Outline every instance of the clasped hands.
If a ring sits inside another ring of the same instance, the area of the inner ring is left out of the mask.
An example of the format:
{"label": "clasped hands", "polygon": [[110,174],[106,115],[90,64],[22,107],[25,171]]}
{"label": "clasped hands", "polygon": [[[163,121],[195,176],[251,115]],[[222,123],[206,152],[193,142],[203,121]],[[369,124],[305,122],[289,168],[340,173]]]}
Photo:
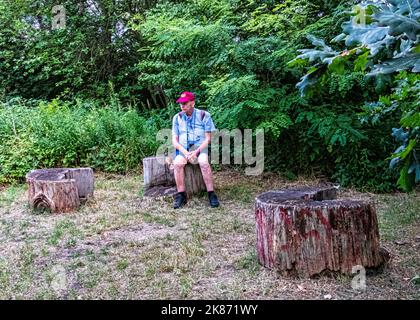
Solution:
{"label": "clasped hands", "polygon": [[188,161],[192,163],[193,162],[197,159],[198,155],[198,153],[201,151],[198,149],[190,152],[188,152],[185,154],[187,161]]}

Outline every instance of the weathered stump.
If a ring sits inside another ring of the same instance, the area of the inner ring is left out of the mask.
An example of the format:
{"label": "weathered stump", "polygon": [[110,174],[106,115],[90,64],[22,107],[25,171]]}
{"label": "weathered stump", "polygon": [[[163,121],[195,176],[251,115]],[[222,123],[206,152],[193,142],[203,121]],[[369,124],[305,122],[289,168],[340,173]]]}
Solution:
{"label": "weathered stump", "polygon": [[378,267],[384,262],[379,245],[379,233],[376,212],[373,204],[360,201],[346,200],[336,200],[336,187],[320,187],[318,188],[305,188],[265,192],[256,198],[255,210],[258,260],[263,266],[276,269],[284,274],[308,277],[327,271],[351,274],[354,266],[360,265],[366,268]]}
{"label": "weathered stump", "polygon": [[[163,156],[147,157],[143,159],[144,192],[144,196],[153,198],[165,196],[172,196],[177,193],[174,175],[174,171],[171,158]],[[185,184],[187,197],[191,198],[192,195],[197,194],[203,191],[206,191],[206,187],[202,175],[201,170],[198,164],[194,164],[188,163],[185,167]]]}
{"label": "weathered stump", "polygon": [[92,196],[94,191],[94,177],[92,168],[54,168],[48,169],[32,170],[27,174],[26,179],[29,189],[28,196],[31,209],[47,209],[54,213],[71,211],[79,207],[81,202]]}

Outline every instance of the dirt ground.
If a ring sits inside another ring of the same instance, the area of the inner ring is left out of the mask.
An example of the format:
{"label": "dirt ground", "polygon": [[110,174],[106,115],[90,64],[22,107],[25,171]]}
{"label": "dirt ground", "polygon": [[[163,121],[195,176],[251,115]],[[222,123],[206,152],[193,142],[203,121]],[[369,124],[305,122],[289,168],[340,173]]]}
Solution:
{"label": "dirt ground", "polygon": [[301,178],[292,182],[273,174],[251,177],[231,170],[216,173],[216,184],[221,206],[215,209],[209,207],[206,196],[196,197],[180,210],[172,210],[172,200],[143,200],[142,177],[134,175],[127,176],[96,174],[95,196],[76,212],[63,215],[30,212],[27,203],[27,190],[25,185],[17,185],[0,188],[0,299],[267,299],[420,299],[420,193],[381,195],[341,189],[340,197],[362,198],[375,202],[380,225],[381,243],[391,254],[391,260],[381,274],[368,274],[365,290],[354,290],[351,286],[352,277],[343,275],[323,276],[313,279],[286,278],[259,265],[256,258],[255,243],[254,198],[259,192],[299,185],[316,185],[318,180]]}

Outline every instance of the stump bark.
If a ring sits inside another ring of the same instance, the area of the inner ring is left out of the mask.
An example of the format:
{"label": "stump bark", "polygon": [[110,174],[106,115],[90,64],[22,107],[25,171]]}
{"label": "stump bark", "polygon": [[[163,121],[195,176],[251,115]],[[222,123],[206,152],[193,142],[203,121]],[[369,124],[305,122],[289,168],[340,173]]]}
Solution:
{"label": "stump bark", "polygon": [[27,174],[26,179],[29,189],[28,194],[30,209],[44,209],[49,210],[54,213],[65,212],[71,211],[79,207],[81,202],[92,196],[94,191],[94,177],[92,168],[53,168],[47,169],[33,170]]}
{"label": "stump bark", "polygon": [[336,200],[336,187],[319,187],[272,191],[261,194],[256,198],[255,211],[257,238],[257,249],[259,263],[268,268],[273,268],[287,275],[296,275],[302,277],[310,277],[325,271],[339,272],[351,275],[353,266],[360,265],[366,268],[375,268],[383,264],[384,260],[381,254],[379,239],[379,233],[376,212],[373,204],[360,201],[346,200]]}
{"label": "stump bark", "polygon": [[[143,159],[144,192],[144,196],[153,198],[165,196],[172,196],[177,193],[173,167],[171,158],[163,156],[147,157]],[[194,195],[206,190],[206,188],[199,165],[188,163],[185,167],[185,183],[187,198],[191,198]]]}

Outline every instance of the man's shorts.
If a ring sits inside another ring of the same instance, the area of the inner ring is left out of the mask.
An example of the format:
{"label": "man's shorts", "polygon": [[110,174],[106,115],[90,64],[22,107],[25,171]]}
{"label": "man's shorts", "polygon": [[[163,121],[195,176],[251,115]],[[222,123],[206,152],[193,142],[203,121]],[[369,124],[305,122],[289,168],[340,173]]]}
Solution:
{"label": "man's shorts", "polygon": [[[174,159],[178,156],[180,156],[185,158],[184,154],[178,150],[175,150],[174,154],[173,152],[173,159],[176,160]],[[208,158],[208,147],[207,147],[201,150],[200,151],[199,157],[202,154],[206,154]],[[199,146],[195,147],[194,146],[194,145],[188,150],[192,151],[197,149],[198,147]]]}
{"label": "man's shorts", "polygon": [[[196,164],[204,164],[209,163],[208,156],[208,154],[204,152],[200,152],[199,156],[191,163]],[[179,154],[174,157],[174,164],[187,164],[188,161],[182,153]]]}

